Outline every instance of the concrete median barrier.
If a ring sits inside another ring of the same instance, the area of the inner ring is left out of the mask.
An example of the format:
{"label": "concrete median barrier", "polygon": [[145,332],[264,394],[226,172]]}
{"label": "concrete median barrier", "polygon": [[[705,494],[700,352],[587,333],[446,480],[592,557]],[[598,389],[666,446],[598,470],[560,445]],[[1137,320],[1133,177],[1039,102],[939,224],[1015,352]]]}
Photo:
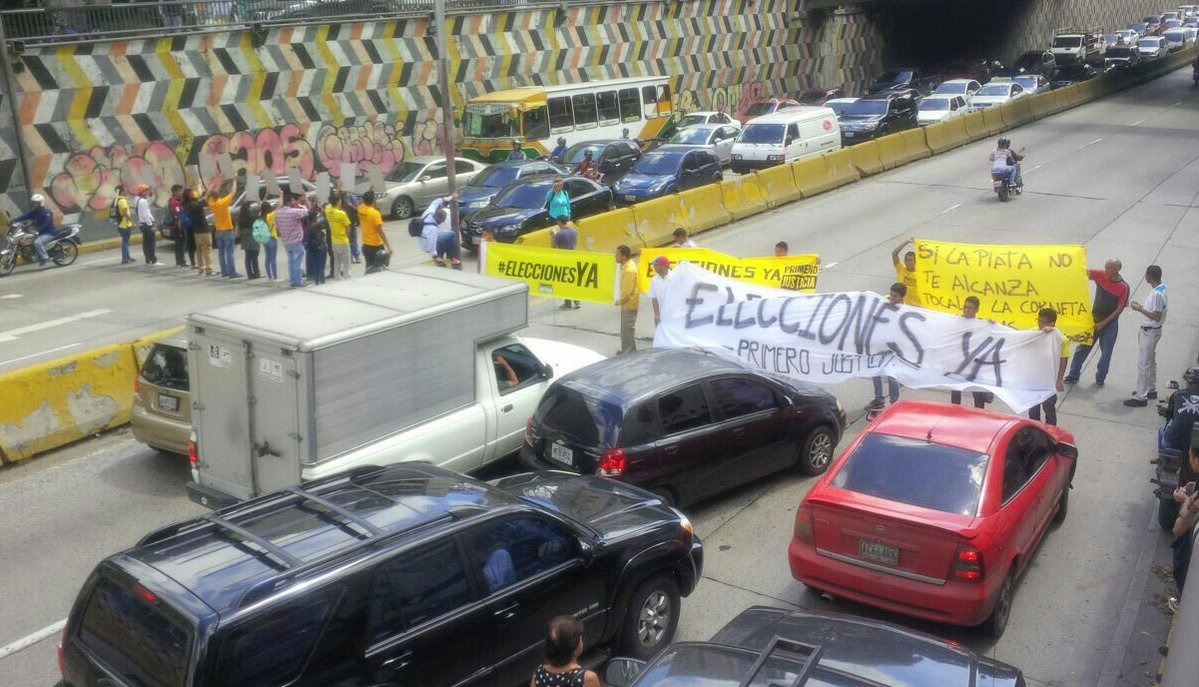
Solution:
{"label": "concrete median barrier", "polygon": [[1025,98],[1032,110],[1035,119],[1041,119],[1053,113],[1054,102],[1052,98],[1052,91],[1047,91]]}
{"label": "concrete median barrier", "polygon": [[[603,252],[614,251],[618,245],[628,245],[634,252],[638,252],[642,241],[634,221],[634,211],[629,208],[618,208],[607,212],[574,220],[579,236],[578,249]],[[646,206],[663,201],[677,207],[677,199],[671,196],[641,204]]]}
{"label": "concrete median barrier", "polygon": [[732,215],[725,210],[721,196],[711,185],[681,192],[678,196],[680,208],[683,213],[690,232],[695,233],[703,232],[728,223],[732,221]]}
{"label": "concrete median barrier", "polygon": [[928,147],[933,154],[939,154],[966,144],[971,141],[965,125],[964,117],[956,117],[945,121],[924,127],[925,136]]}
{"label": "concrete median barrier", "polygon": [[[627,221],[635,230],[635,240],[646,246],[660,246],[671,242],[673,233],[677,229],[681,228],[692,231],[677,195],[673,194],[667,196],[635,204],[629,209],[630,215]],[[708,192],[714,194],[715,189],[713,185],[707,185]]]}
{"label": "concrete median barrier", "polygon": [[720,184],[720,194],[725,209],[736,221],[763,211],[768,208],[761,184],[756,174],[746,174],[735,178],[723,180]]}
{"label": "concrete median barrier", "polygon": [[861,176],[867,176],[877,174],[885,170],[885,166],[881,158],[881,147],[877,139],[853,145],[848,148],[852,162]]}
{"label": "concrete median barrier", "polygon": [[547,248],[552,247],[552,231],[547,227],[546,229],[537,230],[523,235],[516,238],[513,243],[517,245]]}
{"label": "concrete median barrier", "polygon": [[1035,119],[1029,99],[1031,96],[1018,98],[1012,102],[997,109],[1006,128],[1014,128],[1031,122]]}
{"label": "concrete median barrier", "polygon": [[891,139],[891,150],[887,152],[894,167],[898,166],[931,156],[931,151],[926,142],[925,132],[921,127],[891,135],[887,138]]}
{"label": "concrete median barrier", "polygon": [[790,167],[796,187],[806,198],[858,180],[860,175],[852,160],[852,154],[847,148],[814,157],[810,157],[791,163]]}
{"label": "concrete median barrier", "polygon": [[993,106],[983,111],[983,120],[987,137],[993,137],[1007,128],[1002,115],[1001,111],[998,106]]}
{"label": "concrete median barrier", "polygon": [[986,130],[986,125],[984,119],[984,115],[982,111],[977,111],[966,114],[960,118],[964,126],[971,141],[976,141],[989,136]]}
{"label": "concrete median barrier", "polygon": [[803,195],[796,185],[790,165],[784,164],[778,166],[764,169],[757,172],[757,176],[768,205],[771,208],[801,199]]}

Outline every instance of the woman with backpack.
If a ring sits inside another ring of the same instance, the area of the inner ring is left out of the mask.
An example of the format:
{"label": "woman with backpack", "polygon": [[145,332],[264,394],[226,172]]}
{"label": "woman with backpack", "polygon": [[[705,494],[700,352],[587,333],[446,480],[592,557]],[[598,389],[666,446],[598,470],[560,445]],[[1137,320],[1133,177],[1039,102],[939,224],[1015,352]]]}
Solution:
{"label": "woman with backpack", "polygon": [[259,244],[254,235],[254,224],[257,219],[251,211],[249,201],[245,199],[237,211],[237,225],[238,235],[244,254],[244,264],[247,280],[252,280],[261,278],[258,264]]}
{"label": "woman with backpack", "polygon": [[254,220],[252,232],[254,238],[265,250],[264,267],[268,281],[275,281],[277,277],[276,259],[277,251],[277,237],[273,226],[272,207],[270,202],[264,199],[259,202],[258,217]]}

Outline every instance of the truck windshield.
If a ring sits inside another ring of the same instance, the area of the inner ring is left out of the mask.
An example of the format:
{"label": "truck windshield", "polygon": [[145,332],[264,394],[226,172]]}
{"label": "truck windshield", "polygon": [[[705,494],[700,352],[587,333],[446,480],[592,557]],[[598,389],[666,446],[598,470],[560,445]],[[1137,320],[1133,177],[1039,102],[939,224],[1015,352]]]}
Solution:
{"label": "truck windshield", "polygon": [[191,635],[184,621],[162,601],[139,585],[137,590],[102,576],[90,597],[81,621],[80,640],[121,676],[122,680],[135,685],[152,685],[156,687],[181,687],[185,684]]}
{"label": "truck windshield", "polygon": [[1082,44],[1082,36],[1059,36],[1054,39],[1053,44],[1053,48],[1079,48]]}
{"label": "truck windshield", "polygon": [[751,123],[744,130],[739,138],[739,142],[744,143],[761,143],[780,144],[783,140],[786,128],[785,124],[757,124]]}

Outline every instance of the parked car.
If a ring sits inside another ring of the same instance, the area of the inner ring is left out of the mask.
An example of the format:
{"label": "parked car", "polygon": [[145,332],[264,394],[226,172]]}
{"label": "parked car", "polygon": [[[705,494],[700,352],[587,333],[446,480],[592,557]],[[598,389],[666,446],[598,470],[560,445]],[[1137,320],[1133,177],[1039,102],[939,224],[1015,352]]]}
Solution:
{"label": "parked car", "polygon": [[[494,229],[497,242],[511,243],[520,236],[552,225],[546,206],[546,196],[558,175],[533,175],[521,178],[498,192],[487,207],[477,210],[467,218],[462,236],[463,245],[470,250],[476,249],[484,228]],[[576,219],[606,211],[612,207],[613,196],[610,188],[593,180],[578,176],[566,176],[563,185],[571,200],[571,218]]]}
{"label": "parked car", "polygon": [[[970,107],[972,111],[978,111],[992,106],[1005,104],[1026,95],[1022,86],[1016,82],[995,80],[982,87],[973,100]],[[1065,67],[1058,67],[1056,71],[1060,72]]]}
{"label": "parked car", "polygon": [[797,107],[801,105],[798,101],[791,99],[783,99],[773,98],[771,99],[752,103],[747,106],[744,111],[736,115],[737,121],[744,125],[754,118],[775,113],[781,110],[793,107]]}
{"label": "parked car", "polygon": [[977,80],[969,79],[954,79],[940,83],[932,95],[937,95],[962,96],[964,102],[968,105],[981,86]]}
{"label": "parked car", "polygon": [[1191,16],[1183,21],[1183,27],[1194,28],[1199,29],[1199,17]]}
{"label": "parked car", "polygon": [[1141,60],[1141,55],[1139,49],[1134,45],[1129,46],[1120,46],[1109,49],[1105,56],[1105,68],[1110,69],[1126,69],[1134,67],[1140,64]]}
{"label": "parked car", "polygon": [[1137,31],[1131,28],[1120,30],[1115,32],[1120,39],[1121,47],[1127,47],[1134,46],[1141,36]]}
{"label": "parked car", "polygon": [[[423,210],[435,199],[448,194],[448,180],[445,157],[429,155],[407,159],[397,165],[384,176],[386,187],[382,194],[376,189],[376,206],[395,219],[408,219]],[[486,167],[486,163],[455,157],[455,178],[457,184],[465,184]],[[357,191],[361,194],[372,189],[369,181],[359,185]]]}
{"label": "parked car", "polygon": [[211,686],[238,685],[425,685],[482,684],[472,678],[486,674],[487,684],[510,685],[525,682],[542,659],[546,618],[571,613],[586,624],[585,649],[602,651],[621,650],[646,659],[668,644],[678,623],[681,597],[691,594],[702,573],[703,550],[686,517],[645,492],[608,480],[559,474],[512,476],[491,485],[424,463],[359,469],[275,493],[151,532],[132,548],[104,559],[83,584],[63,632],[60,659],[64,685],[83,687],[123,684]]}
{"label": "parked car", "polygon": [[1071,64],[1063,66],[1059,69],[1053,83],[1053,88],[1060,88],[1091,79],[1099,73],[1088,64]]}
{"label": "parked car", "polygon": [[1008,622],[1015,584],[1051,524],[1065,519],[1077,455],[1073,436],[1065,430],[1015,416],[937,403],[900,401],[873,420],[804,498],[798,511],[789,557],[793,577],[810,587],[890,611],[956,625],[984,625],[991,636],[1001,636]]}
{"label": "parked car", "polygon": [[917,123],[922,126],[949,120],[965,114],[968,110],[964,96],[958,95],[940,95],[934,94],[922,99],[918,106]]}
{"label": "parked car", "polygon": [[1141,62],[1157,60],[1165,56],[1168,50],[1166,41],[1163,37],[1154,35],[1139,39],[1137,43],[1137,49],[1140,54]]}
{"label": "parked car", "polygon": [[808,475],[824,472],[846,425],[844,409],[833,395],[815,386],[755,372],[721,356],[692,350],[663,348],[627,354],[587,366],[556,381],[528,424],[521,462],[530,469],[552,469],[607,476],[648,489],[670,503],[690,504],[783,469],[797,467]]}
{"label": "parked car", "polygon": [[613,195],[617,204],[632,204],[723,180],[722,165],[718,157],[708,149],[697,149],[693,146],[666,145],[647,154],[621,179],[612,186]]}
{"label": "parked car", "polygon": [[[706,642],[681,642],[668,647],[648,665],[635,659],[616,658],[609,666],[604,677],[609,687],[683,687],[751,685],[757,687],[784,685],[855,687],[906,686],[935,687],[1025,687],[1020,669],[973,652],[961,644],[877,620],[825,611],[803,609],[790,611],[774,607],[754,606],[742,611]],[[795,682],[807,666],[807,677]]]}
{"label": "parked car", "polygon": [[853,104],[841,120],[842,138],[845,145],[868,140],[895,132],[917,127],[917,110],[915,101],[911,97],[888,94],[877,94],[863,97]]}
{"label": "parked car", "polygon": [[941,71],[941,81],[953,79],[961,79],[974,80],[984,84],[992,78],[996,69],[1001,67],[997,61],[986,59],[971,59],[951,62]]}
{"label": "parked car", "polygon": [[900,67],[887,70],[877,77],[868,88],[868,93],[873,94],[909,89],[913,89],[924,95],[932,93],[939,81],[938,77],[924,74],[921,70],[909,67]]}
{"label": "parked car", "polygon": [[757,118],[746,126],[732,147],[730,168],[738,174],[786,163],[836,150],[841,147],[840,127],[835,112],[829,107],[800,106]]}
{"label": "parked car", "polygon": [[191,400],[188,362],[187,340],[181,337],[169,337],[156,342],[151,346],[135,380],[130,420],[130,429],[135,439],[161,452],[184,456],[188,454],[188,445],[191,428]]}
{"label": "parked car", "polygon": [[1051,86],[1050,82],[1042,74],[1027,74],[1010,77],[1011,81],[1020,85],[1023,89],[1024,93],[1030,95],[1050,90]]}
{"label": "parked car", "polygon": [[837,88],[831,89],[826,89],[812,88],[804,91],[798,95],[796,99],[801,105],[816,106],[825,105],[829,100],[842,97],[843,94],[842,89]]}
{"label": "parked car", "polygon": [[1140,22],[1135,23],[1131,23],[1127,25],[1127,29],[1137,33],[1137,39],[1150,35],[1150,29],[1147,23]]}
{"label": "parked car", "polygon": [[644,154],[634,141],[623,139],[617,140],[595,140],[582,142],[569,147],[565,155],[564,164],[571,173],[577,173],[580,164],[584,159],[587,151],[591,152],[594,160],[598,163],[603,183],[610,185],[623,176]]}
{"label": "parked car", "polygon": [[523,177],[542,174],[558,174],[564,176],[568,174],[565,168],[545,160],[524,160],[492,163],[476,174],[465,184],[458,188],[459,216],[463,218],[473,212],[487,206],[495,195],[506,186]]}
{"label": "parked car", "polygon": [[1103,37],[1104,53],[1106,56],[1106,51],[1123,43],[1123,38],[1118,33],[1112,32],[1114,33],[1105,33]]}
{"label": "parked car", "polygon": [[701,148],[712,152],[719,160],[721,164],[727,166],[731,158],[731,150],[734,143],[741,130],[741,124],[734,122],[730,124],[706,124],[696,125],[679,130],[669,139],[668,144],[672,146],[686,146],[694,148]]}
{"label": "parked car", "polygon": [[735,120],[726,113],[721,111],[699,111],[687,113],[681,116],[676,127],[679,129],[699,124],[721,124],[736,123]]}
{"label": "parked car", "polygon": [[850,108],[859,98],[855,97],[850,97],[846,98],[838,98],[827,101],[824,106],[833,110],[839,120],[847,113]]}

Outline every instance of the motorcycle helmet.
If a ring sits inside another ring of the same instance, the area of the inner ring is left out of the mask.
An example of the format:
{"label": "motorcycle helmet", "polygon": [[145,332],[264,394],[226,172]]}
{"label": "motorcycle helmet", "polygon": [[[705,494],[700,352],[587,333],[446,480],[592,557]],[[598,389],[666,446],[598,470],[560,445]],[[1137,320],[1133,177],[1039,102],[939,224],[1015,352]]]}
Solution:
{"label": "motorcycle helmet", "polygon": [[1186,370],[1183,376],[1184,381],[1188,384],[1199,384],[1199,366],[1192,366]]}
{"label": "motorcycle helmet", "polygon": [[383,269],[389,267],[391,256],[387,250],[379,250],[375,255],[372,264]]}
{"label": "motorcycle helmet", "polygon": [[30,198],[30,203],[40,204],[44,202],[44,197],[40,194],[33,194]]}
{"label": "motorcycle helmet", "polygon": [[1001,137],[998,142],[998,148],[1008,148],[1010,145],[1010,140],[1006,137]]}

